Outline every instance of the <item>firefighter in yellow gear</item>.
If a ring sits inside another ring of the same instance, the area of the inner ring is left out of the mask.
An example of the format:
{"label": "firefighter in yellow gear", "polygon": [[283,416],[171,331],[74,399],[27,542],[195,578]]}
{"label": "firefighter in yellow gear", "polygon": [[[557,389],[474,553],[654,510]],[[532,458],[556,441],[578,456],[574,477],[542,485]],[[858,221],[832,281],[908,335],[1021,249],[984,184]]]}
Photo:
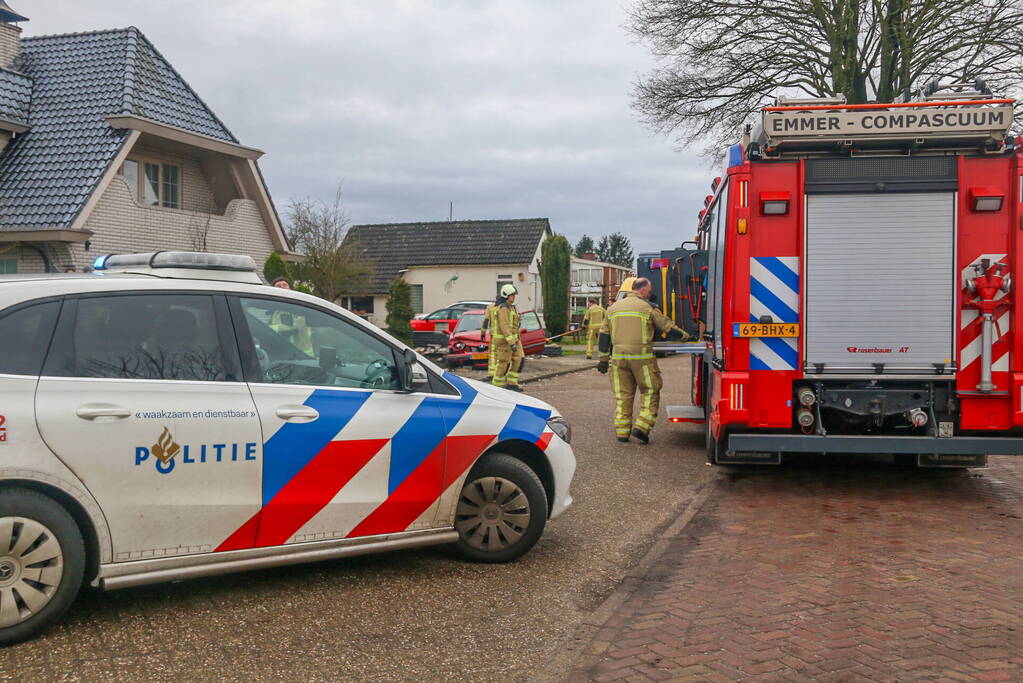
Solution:
{"label": "firefighter in yellow gear", "polygon": [[591,304],[587,310],[584,316],[583,322],[587,330],[587,338],[586,359],[592,359],[594,348],[597,344],[599,333],[603,325],[606,316],[605,311],[596,300],[591,300]]}
{"label": "firefighter in yellow gear", "polygon": [[496,355],[494,352],[494,331],[497,325],[496,320],[496,315],[500,302],[500,298],[496,302],[487,306],[482,324],[482,332],[481,339],[487,343],[488,353],[488,364],[487,381],[492,381],[495,374],[497,362]]}
{"label": "firefighter in yellow gear", "polygon": [[495,316],[496,321],[491,336],[492,341],[491,352],[497,359],[492,384],[515,391],[523,391],[519,385],[519,372],[524,354],[522,348],[520,337],[520,316],[514,304],[517,292],[513,285],[507,284],[501,288],[501,302],[497,309]]}
{"label": "firefighter in yellow gear", "polygon": [[[631,435],[644,444],[649,443],[649,435],[655,423],[659,407],[659,396],[662,385],[661,375],[653,351],[653,342],[657,333],[667,334],[670,339],[682,341],[689,339],[689,335],[651,305],[648,300],[652,289],[650,281],[645,278],[637,278],[630,292],[607,309],[607,315],[600,332],[598,345],[601,355],[597,371],[610,374],[615,397],[615,431],[619,441],[628,442]],[[633,405],[637,389],[641,396],[639,412],[633,421]]]}

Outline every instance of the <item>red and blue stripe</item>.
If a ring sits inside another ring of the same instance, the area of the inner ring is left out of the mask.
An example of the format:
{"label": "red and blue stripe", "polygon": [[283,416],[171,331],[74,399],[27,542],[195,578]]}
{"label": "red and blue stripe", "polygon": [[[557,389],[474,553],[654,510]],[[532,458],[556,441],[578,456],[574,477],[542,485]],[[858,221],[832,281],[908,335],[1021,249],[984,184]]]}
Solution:
{"label": "red and blue stripe", "polygon": [[493,442],[522,439],[546,449],[551,435],[544,433],[551,411],[518,404],[498,433],[450,436],[452,431],[476,399],[478,392],[459,376],[447,374],[445,378],[459,390],[459,398],[426,397],[399,430],[391,438],[335,441],[342,429],[355,418],[372,393],[315,390],[304,403],[320,412],[320,418],[311,423],[286,423],[265,444],[262,508],[216,549],[222,551],[284,544],[319,512],[389,443],[391,450],[387,498],[348,534],[348,538],[403,531],[435,504],[445,490],[458,480]]}

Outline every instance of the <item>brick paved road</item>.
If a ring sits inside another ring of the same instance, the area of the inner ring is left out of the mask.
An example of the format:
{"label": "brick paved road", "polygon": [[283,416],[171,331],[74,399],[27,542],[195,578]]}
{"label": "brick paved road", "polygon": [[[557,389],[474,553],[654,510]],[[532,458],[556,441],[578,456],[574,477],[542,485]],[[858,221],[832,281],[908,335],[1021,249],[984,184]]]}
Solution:
{"label": "brick paved road", "polygon": [[849,461],[829,468],[811,460],[777,469],[723,471],[701,511],[638,581],[638,587],[598,630],[571,674],[573,679],[818,680],[1023,680],[1023,459],[997,458],[989,470],[945,471],[902,469],[884,462]]}

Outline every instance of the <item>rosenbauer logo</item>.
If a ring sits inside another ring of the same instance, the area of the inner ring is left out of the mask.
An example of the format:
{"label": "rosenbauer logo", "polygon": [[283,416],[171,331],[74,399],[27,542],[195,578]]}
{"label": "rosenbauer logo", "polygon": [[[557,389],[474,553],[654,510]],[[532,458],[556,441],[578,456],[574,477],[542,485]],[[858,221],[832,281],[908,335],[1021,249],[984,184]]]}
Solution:
{"label": "rosenbauer logo", "polygon": [[872,347],[863,347],[849,346],[847,348],[847,352],[857,354],[879,354],[902,353],[908,353],[911,347],[905,346],[897,348],[899,349]]}
{"label": "rosenbauer logo", "polygon": [[177,444],[168,428],[164,427],[157,441],[149,447],[139,446],[135,448],[135,466],[139,467],[152,458],[157,472],[161,474],[168,474],[174,470],[179,461],[182,466],[201,465],[227,462],[256,461],[257,443],[246,443],[185,445]]}

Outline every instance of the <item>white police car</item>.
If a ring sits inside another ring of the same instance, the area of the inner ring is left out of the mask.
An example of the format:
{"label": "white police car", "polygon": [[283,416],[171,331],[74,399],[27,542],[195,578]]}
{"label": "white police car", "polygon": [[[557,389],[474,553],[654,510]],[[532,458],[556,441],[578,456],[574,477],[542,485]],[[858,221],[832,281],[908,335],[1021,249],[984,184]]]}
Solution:
{"label": "white police car", "polygon": [[546,522],[568,508],[575,463],[569,426],[551,406],[535,399],[449,374],[341,308],[311,296],[261,285],[249,257],[181,252],[99,258],[96,275],[7,276],[0,283],[0,645],[32,637],[64,612],[84,582],[107,589],[433,544],[453,543],[468,558],[486,562],[509,561],[523,554],[539,539]]}

